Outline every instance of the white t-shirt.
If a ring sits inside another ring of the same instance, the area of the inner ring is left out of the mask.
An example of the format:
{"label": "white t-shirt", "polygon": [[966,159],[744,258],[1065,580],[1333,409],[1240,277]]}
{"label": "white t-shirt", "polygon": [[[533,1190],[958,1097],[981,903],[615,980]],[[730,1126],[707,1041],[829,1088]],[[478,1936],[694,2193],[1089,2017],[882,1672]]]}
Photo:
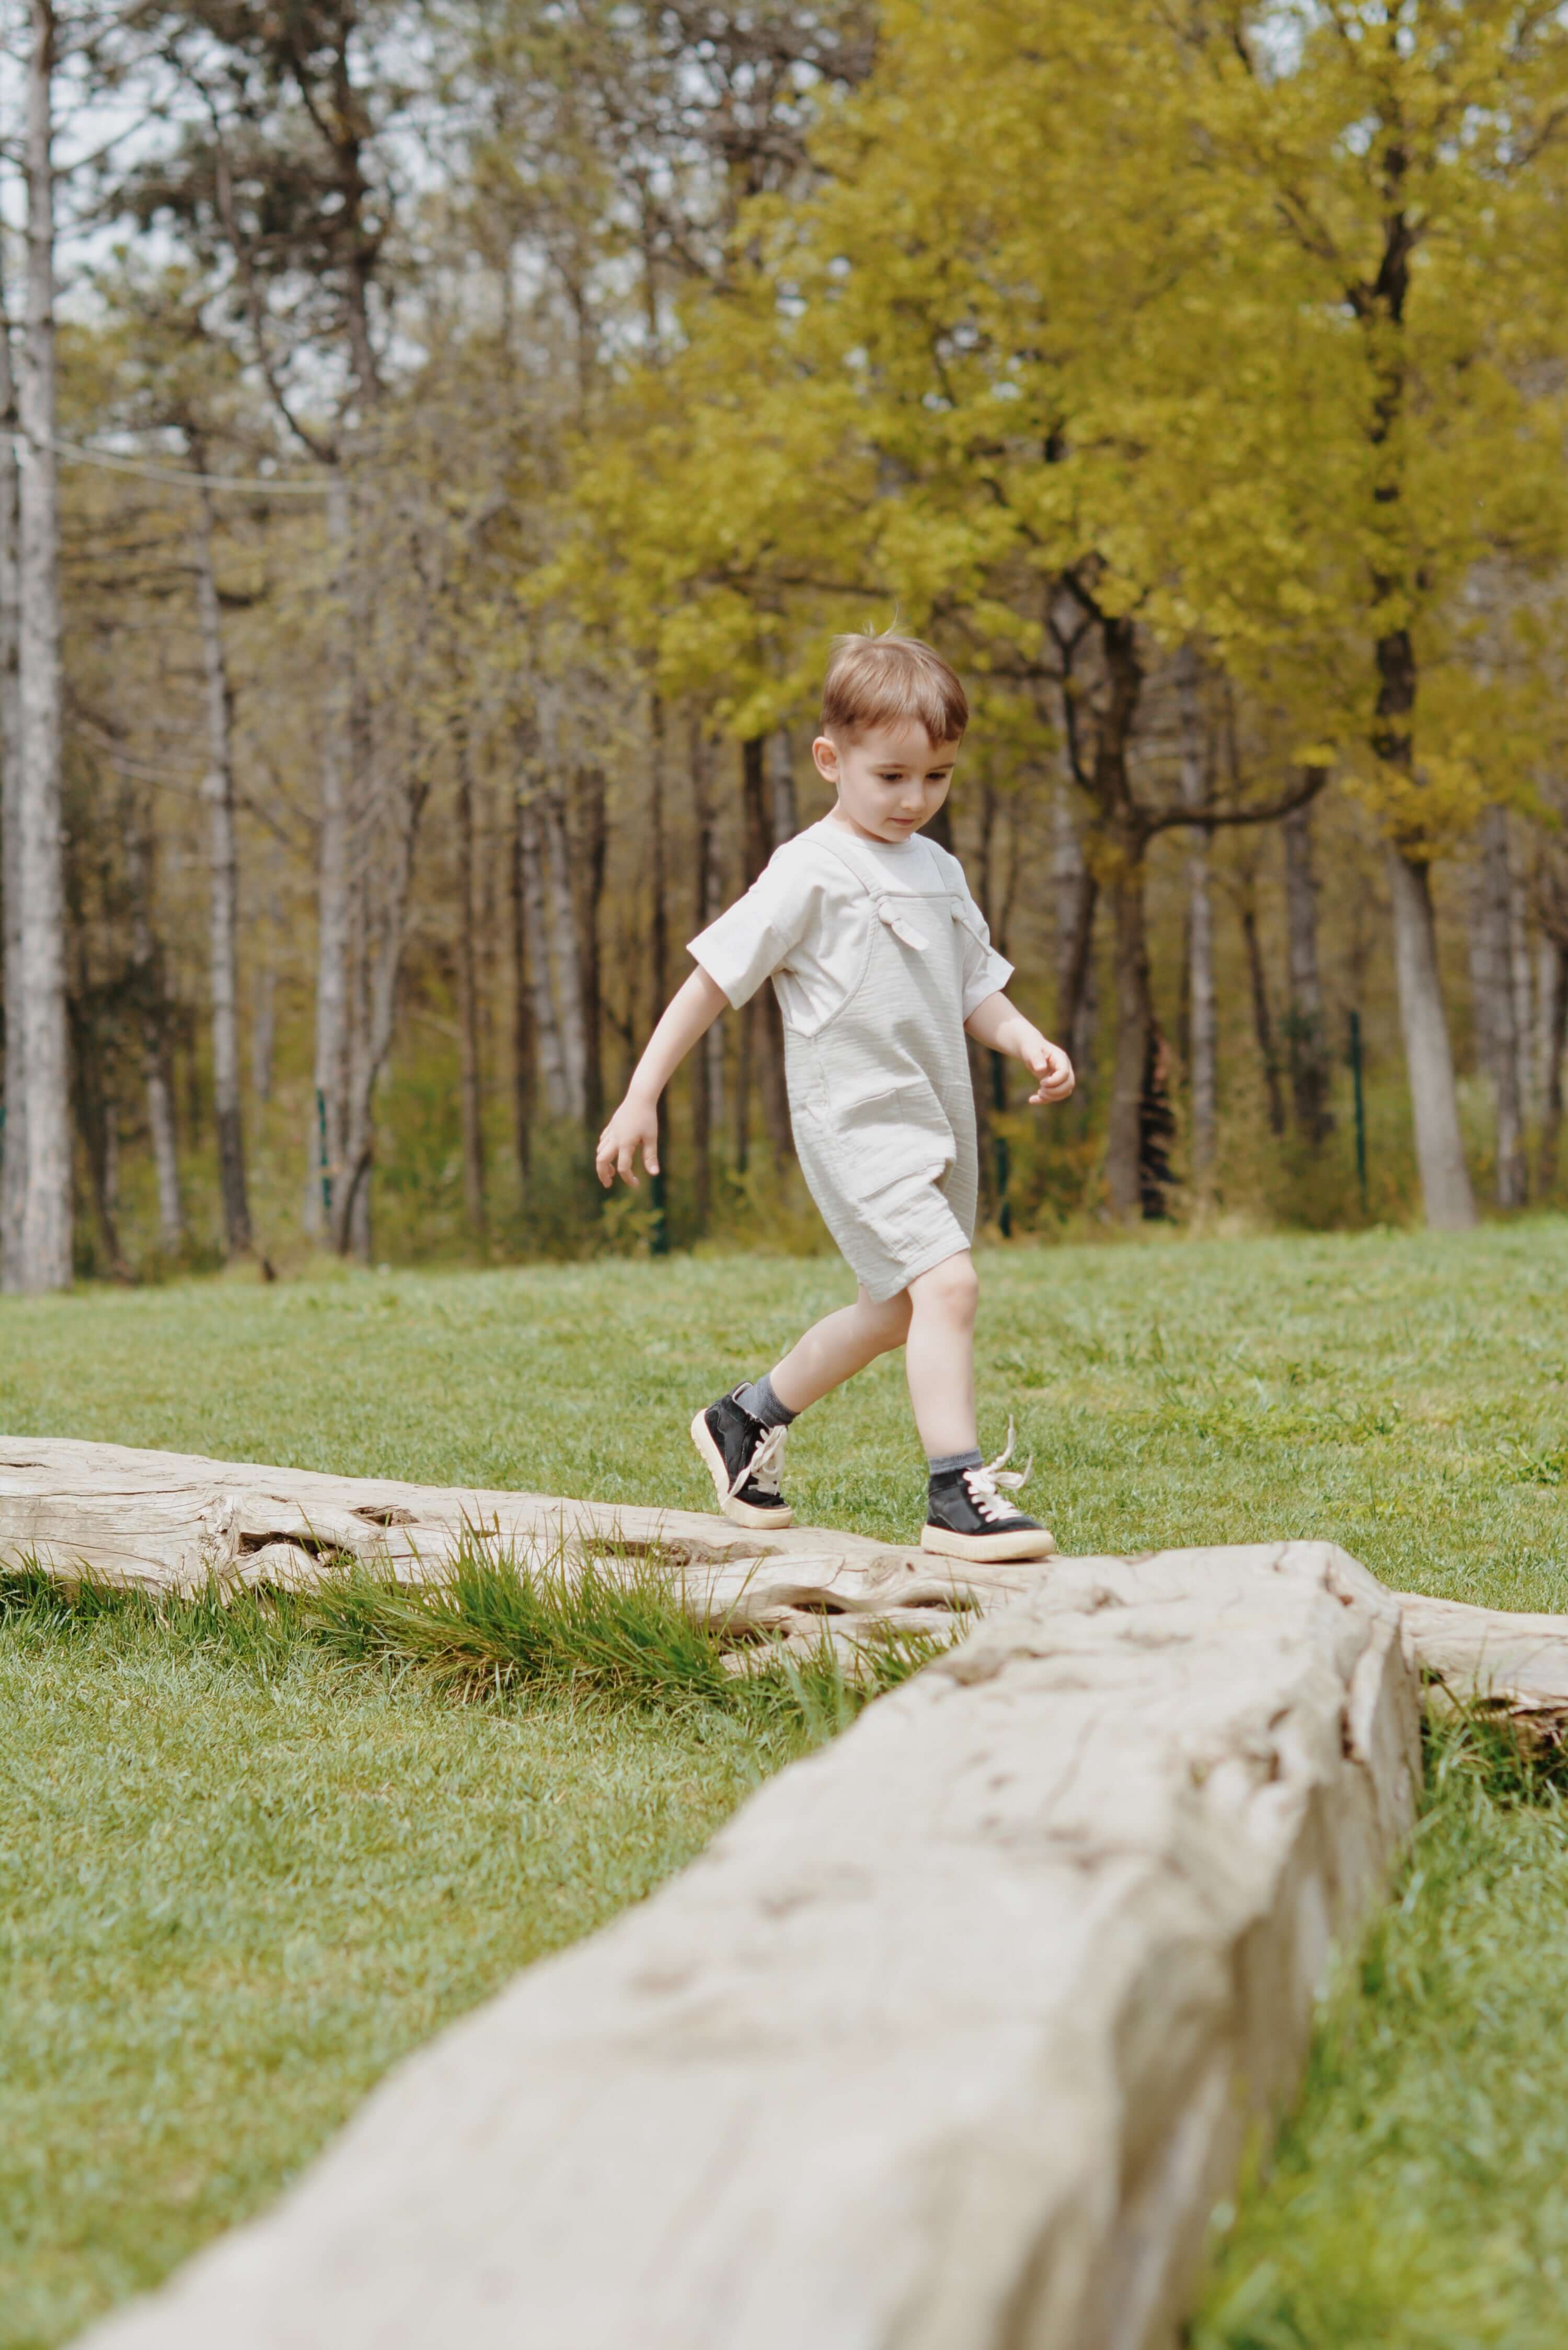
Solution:
{"label": "white t-shirt", "polygon": [[[786,1023],[806,1035],[814,1033],[838,1010],[857,980],[861,965],[860,932],[852,912],[866,900],[867,888],[840,855],[818,837],[831,822],[826,818],[782,845],[749,891],[689,944],[689,952],[738,1009],[772,976]],[[966,1020],[989,995],[1005,988],[1014,968],[991,946],[987,927],[968,889],[960,861],[919,834],[902,843],[883,843],[855,836],[852,851],[862,869],[880,870],[892,890],[937,887],[964,900],[962,1019]]]}

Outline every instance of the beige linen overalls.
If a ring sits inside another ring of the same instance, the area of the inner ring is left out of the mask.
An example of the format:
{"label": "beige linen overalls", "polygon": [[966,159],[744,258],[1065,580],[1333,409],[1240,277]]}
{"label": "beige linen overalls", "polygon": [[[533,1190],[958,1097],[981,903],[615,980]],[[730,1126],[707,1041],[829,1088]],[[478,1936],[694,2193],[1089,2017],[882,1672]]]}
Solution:
{"label": "beige linen overalls", "polygon": [[865,933],[857,979],[838,1008],[810,1034],[784,1021],[785,1066],[794,1134],[806,1183],[837,1245],[873,1302],[886,1302],[934,1265],[970,1246],[979,1189],[974,1110],[963,1015],[965,931],[980,936],[968,899],[950,887],[929,844],[916,837],[907,882],[858,858],[853,838],[821,827],[816,835],[861,882],[866,894],[856,906]]}

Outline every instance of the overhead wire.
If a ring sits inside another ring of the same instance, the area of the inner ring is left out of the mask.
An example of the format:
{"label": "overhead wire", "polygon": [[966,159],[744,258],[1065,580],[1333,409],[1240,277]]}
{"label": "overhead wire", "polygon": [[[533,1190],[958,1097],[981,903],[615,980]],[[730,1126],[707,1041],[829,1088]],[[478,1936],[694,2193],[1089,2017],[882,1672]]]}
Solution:
{"label": "overhead wire", "polygon": [[[56,453],[70,462],[84,463],[173,487],[192,489],[209,488],[246,494],[324,496],[329,494],[331,484],[325,481],[209,473],[187,469],[153,465],[139,460],[94,450],[55,437],[49,444]],[[26,446],[26,437],[13,432],[11,440],[18,453]]]}

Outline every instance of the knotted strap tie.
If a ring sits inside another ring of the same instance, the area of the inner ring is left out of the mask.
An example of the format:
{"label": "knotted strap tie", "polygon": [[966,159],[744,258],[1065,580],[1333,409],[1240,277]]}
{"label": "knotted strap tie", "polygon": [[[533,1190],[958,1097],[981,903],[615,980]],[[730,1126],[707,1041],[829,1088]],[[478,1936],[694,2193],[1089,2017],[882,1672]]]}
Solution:
{"label": "knotted strap tie", "polygon": [[926,952],[928,941],[923,936],[899,920],[887,898],[879,898],[876,900],[877,918],[901,943],[920,953]]}

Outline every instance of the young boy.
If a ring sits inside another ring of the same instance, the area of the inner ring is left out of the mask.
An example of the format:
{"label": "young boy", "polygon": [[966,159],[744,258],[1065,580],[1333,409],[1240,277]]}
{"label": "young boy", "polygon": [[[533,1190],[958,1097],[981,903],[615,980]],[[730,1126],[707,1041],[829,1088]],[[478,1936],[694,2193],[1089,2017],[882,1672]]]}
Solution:
{"label": "young boy", "polygon": [[1054,1537],[1001,1496],[1023,1479],[981,1461],[973,1395],[972,1341],[978,1286],[971,1252],[979,1183],[973,1104],[965,1036],[1022,1060],[1036,1080],[1032,1104],[1064,1101],[1075,1082],[1068,1056],[1016,1011],[1003,992],[1012,969],[994,950],[957,859],[919,835],[946,800],[970,712],[960,678],[932,649],[916,640],[886,636],[838,639],[827,671],[814,762],[838,795],[831,814],[783,846],[748,892],[689,946],[698,968],[670,1003],[597,1148],[596,1170],[607,1189],[617,1174],[636,1184],[635,1154],[657,1172],[657,1101],[678,1066],[727,1005],[741,1006],[771,977],[782,1009],[792,1128],[806,1184],[859,1284],[857,1303],[817,1322],[772,1369],[698,1413],[691,1430],[725,1513],[743,1525],[787,1527],[793,1517],[779,1487],[784,1432],[799,1413],[881,1354],[903,1346],[914,1417],[930,1464],[925,1550],[981,1562],[1048,1556]]}

